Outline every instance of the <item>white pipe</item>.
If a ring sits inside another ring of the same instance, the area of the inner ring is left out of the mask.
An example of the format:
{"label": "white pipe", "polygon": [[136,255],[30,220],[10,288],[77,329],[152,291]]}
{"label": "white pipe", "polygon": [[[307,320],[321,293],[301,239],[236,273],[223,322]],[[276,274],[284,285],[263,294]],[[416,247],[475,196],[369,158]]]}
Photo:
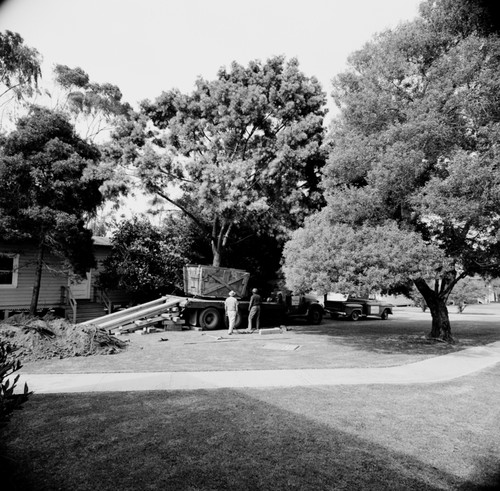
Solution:
{"label": "white pipe", "polygon": [[121,325],[146,316],[153,313],[159,313],[177,304],[183,300],[185,300],[183,297],[167,296],[156,300],[114,313],[91,320],[85,322],[79,325],[97,325],[100,327],[107,329]]}

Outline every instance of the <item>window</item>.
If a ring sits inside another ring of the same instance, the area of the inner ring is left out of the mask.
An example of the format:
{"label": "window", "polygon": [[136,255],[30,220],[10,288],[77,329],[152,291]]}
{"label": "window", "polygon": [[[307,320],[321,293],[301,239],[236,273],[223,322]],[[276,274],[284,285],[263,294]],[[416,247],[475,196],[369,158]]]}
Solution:
{"label": "window", "polygon": [[0,288],[16,288],[17,286],[19,255],[17,254],[10,254],[0,253]]}

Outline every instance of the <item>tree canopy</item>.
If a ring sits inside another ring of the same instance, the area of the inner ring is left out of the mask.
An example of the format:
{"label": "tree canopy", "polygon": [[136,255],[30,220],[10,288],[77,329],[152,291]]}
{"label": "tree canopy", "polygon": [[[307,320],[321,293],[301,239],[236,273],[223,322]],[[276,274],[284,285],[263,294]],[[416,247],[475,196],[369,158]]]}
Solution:
{"label": "tree canopy", "polygon": [[17,99],[21,99],[24,94],[31,95],[33,90],[36,86],[41,75],[40,60],[40,56],[37,50],[26,46],[22,37],[18,34],[8,30],[3,33],[0,31],[0,98],[9,92],[13,92]]}
{"label": "tree canopy", "polygon": [[73,127],[63,115],[40,107],[32,107],[30,113],[18,121],[17,129],[4,138],[0,151],[0,181],[2,185],[0,196],[0,235],[3,240],[29,240],[36,244],[38,251],[37,277],[31,306],[32,314],[36,313],[44,253],[49,251],[68,259],[76,273],[84,274],[94,263],[91,232],[84,226],[85,220],[102,203],[103,197],[100,191],[104,178],[97,165],[100,155],[98,149],[77,136]]}
{"label": "tree canopy", "polygon": [[135,217],[121,223],[112,238],[112,249],[111,253],[104,262],[104,269],[99,276],[99,284],[104,288],[118,288],[129,293],[135,302],[142,302],[151,300],[167,294],[181,294],[183,290],[183,266],[195,259],[196,244],[197,238],[188,224],[177,217],[167,218],[161,227],[154,226],[146,218]]}
{"label": "tree canopy", "polygon": [[[422,16],[416,20],[380,34],[349,58],[349,69],[335,78],[333,95],[341,111],[339,118],[333,123],[329,137],[329,155],[323,181],[328,208],[296,234],[285,255],[285,263],[291,283],[297,283],[292,270],[297,248],[304,234],[314,236],[314,241],[302,254],[320,269],[336,270],[322,285],[327,289],[364,287],[385,290],[402,290],[412,281],[425,298],[433,317],[432,336],[452,339],[445,301],[460,278],[477,274],[498,276],[500,263],[500,169],[499,165],[500,107],[500,40],[491,21],[484,17],[487,10],[477,10],[474,1],[425,1],[421,7]],[[344,268],[355,268],[361,273],[345,282],[339,282]],[[331,258],[315,254],[322,244],[328,247]],[[463,14],[475,8],[467,24],[462,23]],[[329,231],[319,236],[318,222]],[[307,280],[301,283],[303,287],[314,285]],[[384,230],[387,237],[394,237],[392,243],[384,239]],[[354,254],[348,254],[345,247],[352,247]],[[332,238],[344,234],[345,241]],[[356,235],[360,242],[347,240]],[[438,249],[442,259],[436,262]],[[401,260],[407,264],[401,270]]]}
{"label": "tree canopy", "polygon": [[104,132],[108,132],[113,128],[117,118],[121,116],[127,117],[132,110],[131,106],[122,100],[121,90],[115,85],[108,83],[99,83],[90,81],[89,75],[80,67],[71,68],[65,65],[57,64],[54,68],[54,75],[55,83],[64,90],[63,100],[59,101],[58,109],[66,111],[73,119],[75,125],[85,126],[84,137],[93,140]]}
{"label": "tree canopy", "polygon": [[[290,226],[300,224],[310,211],[319,207],[322,197],[318,189],[319,171],[325,161],[321,151],[325,97],[317,80],[302,73],[295,59],[287,61],[282,57],[275,57],[264,62],[253,61],[246,68],[234,62],[229,69],[221,68],[215,81],[198,79],[194,93],[186,95],[176,90],[165,92],[153,102],[145,101],[142,105],[143,119],[139,118],[120,133],[120,139],[131,143],[134,138],[136,146],[118,145],[138,167],[140,177],[147,190],[175,205],[210,235],[214,265],[221,265],[223,252],[234,229],[239,225],[252,226],[254,231],[271,230],[280,235]],[[141,141],[137,129],[145,128],[149,120],[154,129]],[[123,158],[123,153],[117,153],[117,158]]]}

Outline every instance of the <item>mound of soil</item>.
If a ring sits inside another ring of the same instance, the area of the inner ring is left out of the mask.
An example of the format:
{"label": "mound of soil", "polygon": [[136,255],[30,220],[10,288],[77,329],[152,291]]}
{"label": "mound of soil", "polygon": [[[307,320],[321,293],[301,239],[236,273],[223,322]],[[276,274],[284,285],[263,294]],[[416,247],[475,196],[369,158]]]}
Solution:
{"label": "mound of soil", "polygon": [[101,354],[115,354],[126,348],[127,343],[109,334],[103,329],[92,325],[83,327],[72,324],[66,320],[48,315],[41,319],[28,316],[24,314],[19,314],[0,322],[0,339],[9,343],[12,348],[14,357],[22,362],[54,358],[63,358]]}

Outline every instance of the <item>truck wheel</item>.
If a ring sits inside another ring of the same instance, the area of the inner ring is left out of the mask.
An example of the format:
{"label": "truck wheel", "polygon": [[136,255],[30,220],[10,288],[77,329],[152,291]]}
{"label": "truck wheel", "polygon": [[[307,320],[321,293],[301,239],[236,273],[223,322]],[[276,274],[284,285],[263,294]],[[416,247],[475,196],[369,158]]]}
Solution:
{"label": "truck wheel", "polygon": [[242,318],[241,314],[238,312],[237,311],[234,328],[239,328],[242,324],[243,319]]}
{"label": "truck wheel", "polygon": [[389,312],[386,308],[382,313],[380,317],[383,320],[387,320],[389,316]]}
{"label": "truck wheel", "polygon": [[201,312],[199,317],[200,327],[210,330],[216,329],[221,323],[222,317],[220,312],[215,308],[207,308]]}
{"label": "truck wheel", "polygon": [[187,320],[189,325],[194,327],[197,326],[198,318],[197,311],[195,310],[191,311],[189,311],[187,315]]}
{"label": "truck wheel", "polygon": [[351,312],[350,316],[350,320],[354,321],[358,321],[360,317],[360,311],[356,310],[355,310]]}
{"label": "truck wheel", "polygon": [[307,317],[309,323],[314,324],[320,324],[322,320],[323,315],[320,309],[316,308],[312,308],[314,309],[310,309],[310,310]]}

